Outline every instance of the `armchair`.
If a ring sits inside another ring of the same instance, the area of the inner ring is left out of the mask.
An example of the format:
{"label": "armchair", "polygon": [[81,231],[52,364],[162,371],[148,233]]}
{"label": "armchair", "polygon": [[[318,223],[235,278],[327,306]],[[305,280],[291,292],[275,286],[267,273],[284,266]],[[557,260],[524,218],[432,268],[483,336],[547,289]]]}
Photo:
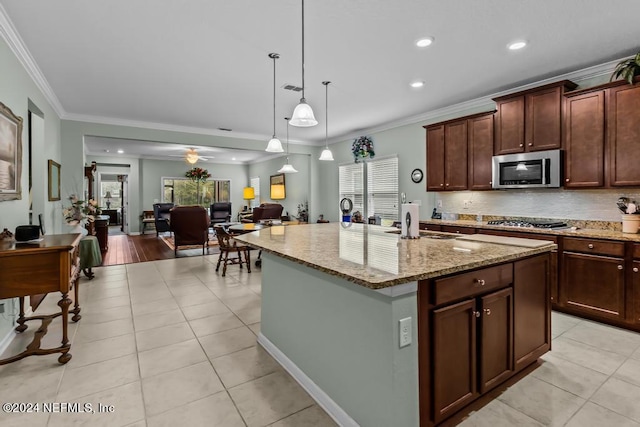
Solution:
{"label": "armchair", "polygon": [[231,202],[217,202],[210,205],[210,219],[212,228],[216,224],[230,222],[231,218],[232,212]]}
{"label": "armchair", "polygon": [[259,222],[260,220],[273,219],[281,219],[281,215],[283,210],[283,206],[277,203],[263,203],[258,207],[254,208],[252,221],[255,223]]}
{"label": "armchair", "polygon": [[163,232],[170,231],[169,219],[170,217],[170,210],[174,207],[174,203],[157,203],[153,205],[154,218],[155,220],[155,225],[157,237],[159,236],[159,232]]}
{"label": "armchair", "polygon": [[177,255],[178,246],[189,245],[202,245],[204,255],[206,246],[208,242],[209,221],[209,217],[206,209],[200,206],[179,206],[170,210],[170,228],[174,235],[174,253]]}

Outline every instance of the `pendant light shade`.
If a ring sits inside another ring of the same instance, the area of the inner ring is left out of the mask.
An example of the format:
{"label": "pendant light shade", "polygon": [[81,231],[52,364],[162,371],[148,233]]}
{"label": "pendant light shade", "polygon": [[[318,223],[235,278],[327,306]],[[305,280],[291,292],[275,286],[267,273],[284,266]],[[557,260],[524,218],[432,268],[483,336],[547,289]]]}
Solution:
{"label": "pendant light shade", "polygon": [[278,173],[297,173],[298,171],[289,162],[288,152],[289,136],[289,127],[290,119],[288,118],[284,118],[287,122],[287,132],[286,137],[287,151],[286,163],[282,168],[278,170]]}
{"label": "pendant light shade", "polygon": [[326,110],[325,119],[325,148],[322,152],[320,156],[319,160],[324,161],[334,161],[334,159],[331,151],[328,147],[328,85],[332,82],[328,81],[323,81],[322,84],[325,85],[325,102],[326,100],[325,106]]}
{"label": "pendant light shade", "polygon": [[280,141],[276,136],[276,123],[275,119],[276,109],[276,102],[275,104],[276,96],[276,61],[279,57],[279,54],[275,53],[271,53],[268,55],[273,61],[273,124],[273,135],[266,148],[265,151],[270,152],[279,153],[284,152],[282,145]]}
{"label": "pendant light shade", "polygon": [[317,125],[318,121],[315,119],[313,111],[310,105],[306,103],[305,94],[304,67],[304,0],[302,0],[302,96],[299,103],[294,110],[290,123],[292,126],[301,127],[309,127]]}

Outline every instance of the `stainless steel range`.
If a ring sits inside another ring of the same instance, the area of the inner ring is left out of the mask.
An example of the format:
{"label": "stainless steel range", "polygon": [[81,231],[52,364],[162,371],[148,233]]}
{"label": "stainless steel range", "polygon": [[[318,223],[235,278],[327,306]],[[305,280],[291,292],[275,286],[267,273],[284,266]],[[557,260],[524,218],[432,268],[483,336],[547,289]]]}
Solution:
{"label": "stainless steel range", "polygon": [[487,225],[496,225],[516,227],[529,228],[558,229],[568,228],[567,224],[561,221],[535,221],[513,220],[508,220],[492,220],[488,221]]}

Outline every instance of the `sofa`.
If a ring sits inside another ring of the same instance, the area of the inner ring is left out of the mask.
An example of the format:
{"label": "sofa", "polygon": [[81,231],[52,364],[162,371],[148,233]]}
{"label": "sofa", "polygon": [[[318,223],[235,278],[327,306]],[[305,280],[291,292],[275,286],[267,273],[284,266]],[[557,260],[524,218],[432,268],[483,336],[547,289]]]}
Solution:
{"label": "sofa", "polygon": [[252,222],[256,223],[261,220],[274,219],[280,219],[283,211],[283,206],[277,203],[264,203],[259,206],[253,209],[253,214],[251,218],[244,219],[243,222]]}

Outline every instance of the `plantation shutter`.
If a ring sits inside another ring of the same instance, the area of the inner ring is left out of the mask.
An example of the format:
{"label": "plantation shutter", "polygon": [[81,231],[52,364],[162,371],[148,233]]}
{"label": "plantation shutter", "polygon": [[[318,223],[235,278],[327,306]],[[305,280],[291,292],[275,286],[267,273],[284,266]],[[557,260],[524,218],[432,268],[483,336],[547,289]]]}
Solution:
{"label": "plantation shutter", "polygon": [[253,177],[255,178],[250,178],[250,186],[254,188],[254,193],[255,197],[250,203],[251,208],[253,208],[259,206],[260,202],[260,178],[258,177]]}
{"label": "plantation shutter", "polygon": [[398,157],[389,157],[370,161],[367,164],[367,183],[368,189],[367,208],[367,216],[380,215],[381,219],[393,220],[397,220],[399,211],[398,182]]}

